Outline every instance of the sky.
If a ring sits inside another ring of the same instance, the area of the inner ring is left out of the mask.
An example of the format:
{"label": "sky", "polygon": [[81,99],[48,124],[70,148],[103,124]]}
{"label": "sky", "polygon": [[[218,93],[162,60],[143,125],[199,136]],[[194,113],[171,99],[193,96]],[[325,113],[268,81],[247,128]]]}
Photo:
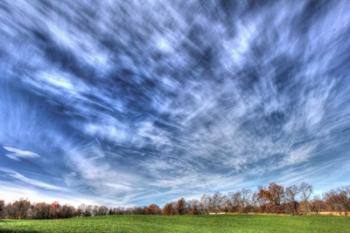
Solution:
{"label": "sky", "polygon": [[49,1],[2,0],[0,4],[0,198],[9,201],[20,198],[28,198],[34,201],[58,201],[75,205],[81,203],[114,206],[145,205],[151,203],[162,204],[180,197],[197,198],[204,193],[229,192],[244,188],[256,189],[273,181],[286,185],[304,182],[312,183],[316,194],[350,182],[350,1],[108,1]]}

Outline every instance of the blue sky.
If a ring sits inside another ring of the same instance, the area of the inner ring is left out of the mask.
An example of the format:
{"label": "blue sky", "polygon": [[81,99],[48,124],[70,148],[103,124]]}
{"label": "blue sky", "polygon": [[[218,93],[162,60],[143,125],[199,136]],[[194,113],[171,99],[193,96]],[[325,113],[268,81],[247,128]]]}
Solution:
{"label": "blue sky", "polygon": [[35,201],[59,201],[73,204],[138,205],[154,202],[160,204],[178,197],[195,198],[204,193],[227,192],[243,188],[254,188],[276,181],[286,185],[305,181],[314,185],[316,193],[349,183],[350,157],[350,55],[350,1],[290,1],[270,2],[236,1],[55,1],[21,1],[5,0],[0,2],[0,198],[9,201],[23,196]]}

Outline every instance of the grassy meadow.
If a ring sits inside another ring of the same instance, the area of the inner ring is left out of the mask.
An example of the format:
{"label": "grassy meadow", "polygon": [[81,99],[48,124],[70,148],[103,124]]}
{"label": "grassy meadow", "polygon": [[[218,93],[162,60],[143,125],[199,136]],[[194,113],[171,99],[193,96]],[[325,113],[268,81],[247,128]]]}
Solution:
{"label": "grassy meadow", "polygon": [[21,233],[113,233],[158,233],[162,232],[167,233],[256,233],[350,233],[350,217],[314,216],[274,216],[252,215],[221,215],[219,216],[173,216],[169,217],[165,216],[114,216],[66,219],[56,220],[0,220],[0,233],[7,233],[14,232]]}

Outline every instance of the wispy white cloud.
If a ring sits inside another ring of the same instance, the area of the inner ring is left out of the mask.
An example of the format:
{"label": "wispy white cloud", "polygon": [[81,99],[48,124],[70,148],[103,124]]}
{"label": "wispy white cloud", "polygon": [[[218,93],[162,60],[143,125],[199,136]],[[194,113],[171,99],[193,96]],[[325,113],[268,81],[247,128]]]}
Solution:
{"label": "wispy white cloud", "polygon": [[50,190],[54,190],[59,191],[57,190],[65,191],[65,188],[57,186],[44,182],[34,179],[29,178],[15,171],[10,169],[0,168],[1,171],[11,178],[15,179],[17,181],[24,183],[24,184],[33,186],[39,188]]}
{"label": "wispy white cloud", "polygon": [[34,152],[26,150],[22,150],[14,147],[7,146],[3,146],[3,147],[8,153],[5,155],[9,158],[14,160],[27,159],[32,159],[39,158],[40,156],[40,155]]}

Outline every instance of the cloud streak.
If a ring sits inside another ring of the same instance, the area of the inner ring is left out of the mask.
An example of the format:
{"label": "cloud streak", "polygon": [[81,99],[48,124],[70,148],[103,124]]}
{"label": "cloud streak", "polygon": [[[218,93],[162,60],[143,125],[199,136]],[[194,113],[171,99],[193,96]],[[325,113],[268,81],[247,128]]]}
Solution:
{"label": "cloud streak", "polygon": [[40,156],[40,155],[36,153],[31,151],[23,150],[16,148],[7,146],[3,146],[4,149],[10,153],[6,154],[7,157],[14,160],[27,159],[32,159],[39,158]]}

